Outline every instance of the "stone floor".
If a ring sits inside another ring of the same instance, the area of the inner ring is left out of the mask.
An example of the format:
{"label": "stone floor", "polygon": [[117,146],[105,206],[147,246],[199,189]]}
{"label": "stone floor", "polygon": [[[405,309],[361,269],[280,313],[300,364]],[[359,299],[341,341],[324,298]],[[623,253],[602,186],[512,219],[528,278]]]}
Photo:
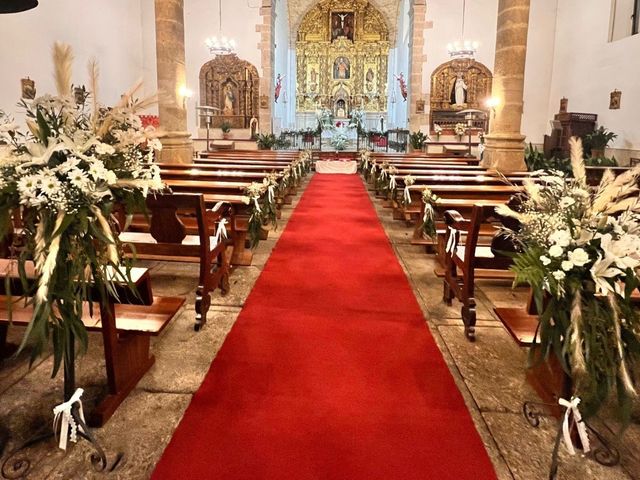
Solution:
{"label": "stone floor", "polygon": [[[194,265],[158,263],[149,264],[155,294],[185,295],[188,300],[182,312],[152,345],[156,363],[108,423],[95,432],[112,459],[119,452],[125,452],[124,460],[111,473],[92,473],[88,458],[90,451],[83,442],[63,453],[50,442],[31,449],[32,469],[27,479],[147,479],[231,327],[293,210],[287,206],[276,230],[256,249],[253,266],[240,268],[233,273],[231,294],[216,298],[205,329],[197,333],[192,328],[195,315],[193,309],[197,270]],[[526,353],[516,346],[492,314],[493,306],[523,305],[526,300],[526,290],[512,290],[506,281],[479,281],[477,342],[465,341],[457,304],[449,308],[441,302],[442,281],[434,275],[435,260],[421,248],[410,245],[410,232],[402,223],[391,219],[391,212],[374,199],[382,223],[412,284],[432,332],[463,394],[500,479],[534,480],[546,478],[556,423],[545,419],[538,430],[530,427],[521,414],[521,401],[536,397],[524,380]],[[58,403],[61,395],[61,378],[51,379],[51,357],[40,360],[29,370],[26,355],[0,363],[0,456],[1,460],[33,431],[50,426],[52,406]],[[594,480],[640,479],[640,426],[636,422],[625,435],[622,465],[611,469],[602,467],[590,460],[563,454],[559,479]],[[91,334],[89,352],[79,359],[78,384],[86,388],[85,403],[89,408],[105,389],[100,335]],[[19,341],[23,331],[10,329],[11,340]],[[460,461],[464,461],[464,452],[460,452]]]}

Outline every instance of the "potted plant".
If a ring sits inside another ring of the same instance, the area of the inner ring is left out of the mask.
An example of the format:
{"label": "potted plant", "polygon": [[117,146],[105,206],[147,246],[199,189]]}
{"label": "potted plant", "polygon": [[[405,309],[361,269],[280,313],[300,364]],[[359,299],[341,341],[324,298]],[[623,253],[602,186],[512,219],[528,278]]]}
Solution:
{"label": "potted plant", "polygon": [[593,132],[585,136],[585,143],[590,151],[591,157],[596,158],[604,157],[605,150],[609,143],[617,137],[617,134],[607,130],[605,127],[601,126]]}
{"label": "potted plant", "polygon": [[454,132],[457,137],[459,142],[461,142],[464,135],[466,131],[466,125],[463,123],[456,123],[454,127]]}
{"label": "potted plant", "polygon": [[257,141],[258,149],[263,150],[271,150],[275,145],[277,140],[274,134],[257,134]]}
{"label": "potted plant", "polygon": [[230,133],[232,126],[230,122],[226,120],[221,123],[220,127],[222,132],[223,139],[227,139],[231,137]]}
{"label": "potted plant", "polygon": [[428,139],[428,136],[419,130],[419,131],[409,134],[409,140],[410,146],[413,151],[422,151]]}
{"label": "potted plant", "polygon": [[573,178],[556,171],[541,177],[541,183],[525,185],[521,206],[515,211],[503,205],[495,210],[500,214],[517,219],[521,225],[517,231],[506,230],[519,244],[522,251],[514,256],[515,283],[525,283],[531,286],[539,317],[537,348],[531,350],[547,360],[555,359],[567,378],[571,397],[580,398],[579,408],[584,418],[588,419],[600,411],[610,401],[623,424],[629,423],[631,407],[638,395],[640,379],[631,371],[640,359],[640,318],[630,295],[640,284],[640,203],[634,189],[640,175],[640,165],[617,177],[607,171],[597,189],[589,189],[581,141],[574,138],[571,142],[571,163]]}

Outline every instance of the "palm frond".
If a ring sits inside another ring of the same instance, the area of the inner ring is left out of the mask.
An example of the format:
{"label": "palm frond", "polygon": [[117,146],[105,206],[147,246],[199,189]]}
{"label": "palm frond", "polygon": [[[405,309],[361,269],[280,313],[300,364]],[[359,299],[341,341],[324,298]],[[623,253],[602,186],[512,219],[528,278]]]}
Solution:
{"label": "palm frond", "polygon": [[574,178],[578,181],[581,185],[586,186],[586,170],[584,162],[583,153],[582,141],[577,137],[572,137],[569,141],[571,153],[571,165]]}
{"label": "palm frond", "polygon": [[73,53],[70,45],[55,41],[53,49],[54,73],[54,77],[57,90],[59,96],[68,96],[71,94],[72,82],[71,77],[72,77]]}
{"label": "palm frond", "polygon": [[92,124],[95,131],[96,124],[98,117],[98,90],[99,70],[99,66],[97,61],[95,58],[91,58],[88,63],[89,84],[92,100]]}

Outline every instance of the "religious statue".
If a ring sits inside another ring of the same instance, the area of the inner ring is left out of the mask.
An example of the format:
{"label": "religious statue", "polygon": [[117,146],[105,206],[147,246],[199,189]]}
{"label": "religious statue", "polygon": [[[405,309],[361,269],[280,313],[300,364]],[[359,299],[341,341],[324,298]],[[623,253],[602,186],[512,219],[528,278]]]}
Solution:
{"label": "religious statue", "polygon": [[317,72],[314,66],[311,70],[309,75],[310,79],[310,83],[309,88],[310,86],[310,91],[315,92],[317,88],[318,73]]}
{"label": "religious statue", "polygon": [[451,104],[458,106],[462,106],[467,104],[467,85],[464,80],[462,72],[459,72],[453,86],[451,94]]}
{"label": "religious statue", "polygon": [[282,81],[284,77],[281,76],[281,74],[278,74],[276,80],[275,90],[274,95],[275,99],[275,103],[277,103],[280,96],[281,91],[282,87]]}
{"label": "religious statue", "polygon": [[406,81],[405,81],[403,73],[402,72],[398,75],[400,76],[395,76],[399,84],[400,91],[403,98],[406,103],[408,92]]}
{"label": "religious statue", "polygon": [[250,121],[250,127],[251,139],[255,139],[257,135],[258,125],[258,120],[256,117],[252,117]]}
{"label": "religious statue", "polygon": [[231,85],[228,82],[224,87],[224,102],[223,115],[228,116],[234,115],[234,107],[235,97],[233,93]]}
{"label": "religious statue", "polygon": [[337,103],[336,117],[341,118],[346,118],[346,108],[344,100],[340,99]]}
{"label": "religious statue", "polygon": [[349,60],[344,57],[340,57],[335,61],[334,72],[334,79],[350,79],[350,67]]}
{"label": "religious statue", "polygon": [[366,89],[369,93],[370,92],[374,91],[374,83],[375,75],[373,70],[371,67],[367,70],[365,78],[366,84]]}

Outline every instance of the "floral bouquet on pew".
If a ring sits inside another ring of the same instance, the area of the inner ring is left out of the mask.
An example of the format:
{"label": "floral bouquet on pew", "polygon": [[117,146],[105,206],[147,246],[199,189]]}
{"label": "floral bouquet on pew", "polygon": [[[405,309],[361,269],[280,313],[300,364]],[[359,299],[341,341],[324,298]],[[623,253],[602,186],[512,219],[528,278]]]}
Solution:
{"label": "floral bouquet on pew", "polygon": [[596,414],[612,395],[617,399],[617,412],[625,424],[629,419],[632,403],[637,400],[639,391],[637,366],[640,359],[640,320],[637,308],[632,301],[632,294],[640,284],[640,201],[638,185],[640,165],[616,177],[611,171],[606,171],[599,185],[592,190],[587,184],[581,142],[576,139],[571,139],[571,162],[573,179],[557,171],[539,177],[541,183],[526,182],[521,207],[515,211],[505,206],[498,208],[498,213],[516,218],[521,223],[521,230],[507,233],[523,246],[523,252],[516,255],[512,269],[516,275],[515,284],[525,283],[531,285],[539,314],[539,345],[544,357],[555,355],[572,382],[573,394],[581,399],[581,409],[586,417]]}
{"label": "floral bouquet on pew", "polygon": [[[30,341],[33,345],[31,361],[43,352],[48,341],[52,338],[54,359],[53,377],[63,362],[66,368],[73,368],[76,338],[82,351],[86,350],[88,338],[83,321],[83,305],[96,291],[102,300],[115,293],[115,282],[131,283],[128,269],[120,269],[121,260],[113,208],[119,204],[127,210],[143,206],[147,193],[163,188],[158,168],[154,163],[154,151],[161,147],[153,128],[143,128],[137,112],[154,102],[153,97],[139,102],[134,100],[135,88],[125,94],[119,104],[112,108],[101,107],[97,102],[98,66],[94,61],[89,64],[90,91],[80,100],[73,95],[71,80],[73,56],[69,45],[55,44],[53,51],[57,96],[45,95],[20,104],[25,110],[27,127],[25,131],[6,123],[0,132],[0,178],[0,238],[18,260],[18,268],[24,299],[33,305],[33,315],[20,349]],[[26,261],[34,261],[35,279],[27,275]]]}
{"label": "floral bouquet on pew", "polygon": [[244,190],[247,197],[246,203],[251,207],[251,212],[248,224],[248,231],[251,247],[255,248],[258,244],[261,238],[263,226],[269,223],[277,227],[277,214],[275,197],[275,193],[278,187],[277,182],[274,177],[269,176],[261,182],[253,182]]}
{"label": "floral bouquet on pew", "polygon": [[[423,212],[421,229],[423,234],[433,239],[435,239],[437,235],[436,223],[435,208],[438,201],[439,197],[432,192],[429,188],[425,188],[422,193],[422,200],[424,207],[424,212]],[[410,196],[409,201],[410,203]]]}

